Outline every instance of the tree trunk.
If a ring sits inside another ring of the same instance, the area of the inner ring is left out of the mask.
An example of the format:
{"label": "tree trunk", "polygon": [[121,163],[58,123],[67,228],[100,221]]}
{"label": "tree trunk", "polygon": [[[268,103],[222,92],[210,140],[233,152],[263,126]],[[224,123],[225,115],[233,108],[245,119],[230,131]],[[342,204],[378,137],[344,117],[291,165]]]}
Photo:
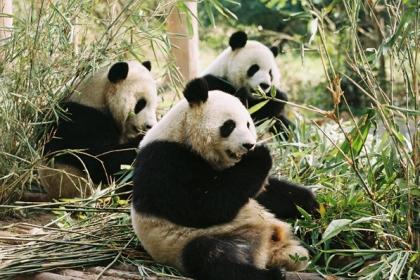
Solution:
{"label": "tree trunk", "polygon": [[13,12],[12,7],[12,0],[0,0],[0,44],[2,39],[5,39],[11,36],[11,29],[13,26],[13,20],[12,16],[11,16]]}
{"label": "tree trunk", "polygon": [[[175,6],[172,10],[167,20],[167,29],[172,48],[172,54],[180,72],[186,81],[196,77],[198,74],[198,23],[196,18],[197,16],[197,1],[189,1],[184,3],[193,14],[189,15],[185,12],[181,11]],[[188,21],[187,19],[188,15],[191,19],[192,34],[189,34]]]}

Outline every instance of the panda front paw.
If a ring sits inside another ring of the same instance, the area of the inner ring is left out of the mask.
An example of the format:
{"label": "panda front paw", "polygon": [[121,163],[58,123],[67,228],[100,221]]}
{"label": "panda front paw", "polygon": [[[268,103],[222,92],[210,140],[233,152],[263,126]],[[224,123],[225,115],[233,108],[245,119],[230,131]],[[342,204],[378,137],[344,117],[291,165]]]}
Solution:
{"label": "panda front paw", "polygon": [[275,267],[269,269],[270,279],[277,280],[286,280],[286,273],[284,269],[283,268]]}
{"label": "panda front paw", "polygon": [[262,145],[258,145],[260,146],[257,146],[252,150],[246,154],[243,160],[247,162],[252,165],[253,170],[260,170],[263,172],[267,172],[271,169],[272,165],[272,158],[269,150],[266,146]]}

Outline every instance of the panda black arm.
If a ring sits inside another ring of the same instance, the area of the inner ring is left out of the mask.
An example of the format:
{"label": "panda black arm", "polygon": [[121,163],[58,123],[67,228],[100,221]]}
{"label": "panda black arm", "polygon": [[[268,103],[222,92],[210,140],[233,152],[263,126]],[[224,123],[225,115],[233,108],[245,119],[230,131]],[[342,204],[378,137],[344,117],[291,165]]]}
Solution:
{"label": "panda black arm", "polygon": [[206,187],[202,189],[194,189],[190,191],[192,195],[191,199],[194,203],[194,209],[199,209],[197,218],[198,226],[208,226],[228,222],[235,218],[240,209],[248,202],[250,198],[254,198],[261,189],[267,177],[272,164],[272,160],[268,149],[264,146],[259,146],[243,157],[241,161],[232,167],[219,172],[208,182]]}
{"label": "panda black arm", "polygon": [[201,77],[205,80],[206,80],[208,87],[209,90],[220,90],[227,93],[231,94],[235,94],[236,90],[234,86],[232,84],[225,80],[219,77],[209,74],[208,74],[203,77]]}
{"label": "panda black arm", "polygon": [[[284,111],[285,103],[284,103],[277,101],[279,100],[286,101],[288,101],[287,95],[283,92],[276,88],[276,93],[275,98],[278,100],[269,100],[264,106],[254,113],[253,112],[252,117],[258,120],[261,120],[265,118],[279,117],[280,115],[284,113]],[[248,99],[248,107],[251,107],[265,100],[264,98],[252,97]]]}
{"label": "panda black arm", "polygon": [[134,187],[133,200],[134,206],[137,211],[165,218],[177,224],[193,227],[206,227],[231,221],[242,207],[247,203],[250,197],[254,197],[261,188],[271,166],[271,158],[266,148],[258,148],[247,156],[239,163],[233,167],[222,171],[216,171],[204,159],[180,144],[168,142],[154,142],[142,148],[137,158],[134,180]]}
{"label": "panda black arm", "polygon": [[82,170],[87,169],[94,183],[107,182],[109,176],[119,171],[122,164],[131,164],[134,160],[136,156],[136,149],[141,138],[136,139],[124,144],[118,144],[120,134],[111,116],[93,108],[72,102],[62,103],[61,107],[67,111],[68,116],[64,117],[60,117],[54,137],[45,145],[44,153],[46,154],[63,150],[82,150],[81,152],[63,153],[55,157],[55,161],[71,165]]}
{"label": "panda black arm", "polygon": [[265,188],[265,189],[256,199],[260,204],[264,206],[280,219],[297,218],[301,216],[296,206],[299,206],[309,213],[318,216],[319,203],[317,201],[312,191],[306,188],[284,180],[280,180],[272,177],[269,177],[269,184]]}
{"label": "panda black arm", "polygon": [[218,172],[217,175],[212,182],[212,186],[208,186],[212,189],[216,188],[224,191],[223,195],[232,197],[225,199],[230,203],[238,193],[243,193],[246,198],[254,197],[260,190],[265,180],[272,165],[272,160],[268,148],[264,146],[257,146],[257,147],[242,157],[241,161],[232,167]]}
{"label": "panda black arm", "polygon": [[[137,148],[143,136],[140,136],[132,140],[127,143],[103,147],[91,152],[96,155],[97,155],[98,159],[103,162],[106,169],[107,176],[113,175],[121,170],[121,165],[131,165],[134,161],[137,155]],[[105,178],[101,178],[100,181],[105,183]],[[94,172],[93,170],[89,172]]]}
{"label": "panda black arm", "polygon": [[44,151],[46,153],[52,152],[65,149],[85,149],[93,147],[97,148],[114,144],[118,144],[119,136],[119,132],[112,117],[93,108],[72,102],[67,102],[60,105],[67,112],[65,117],[60,115],[54,136],[46,145]]}
{"label": "panda black arm", "polygon": [[[278,100],[269,100],[264,106],[257,111],[252,114],[252,117],[256,122],[271,118],[275,118],[275,122],[273,128],[272,126],[271,132],[278,134],[284,139],[288,139],[289,135],[287,130],[294,127],[293,123],[286,117],[284,111],[285,103],[279,102],[279,100],[287,101],[288,101],[287,95],[283,92],[276,88],[276,94],[275,98]],[[259,103],[264,101],[264,98],[259,98],[253,97],[247,100],[249,108]]]}

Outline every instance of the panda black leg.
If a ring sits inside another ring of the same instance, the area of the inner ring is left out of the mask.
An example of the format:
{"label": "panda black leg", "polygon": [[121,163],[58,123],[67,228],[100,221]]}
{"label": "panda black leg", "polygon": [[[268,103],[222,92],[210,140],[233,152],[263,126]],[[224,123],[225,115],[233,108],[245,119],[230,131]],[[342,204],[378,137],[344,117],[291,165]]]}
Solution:
{"label": "panda black leg", "polygon": [[302,208],[309,213],[313,214],[315,217],[319,216],[319,204],[316,199],[314,193],[310,190],[301,186],[282,180],[271,177],[269,179],[269,184],[265,187],[265,191],[258,195],[256,199],[259,203],[263,205],[280,219],[297,218],[301,215],[296,206],[296,205]]}
{"label": "panda black leg", "polygon": [[188,243],[183,252],[182,259],[185,270],[196,280],[284,280],[285,276],[282,270],[275,268],[269,270],[256,268],[252,263],[251,244],[233,237],[213,237],[203,236],[195,239]]}

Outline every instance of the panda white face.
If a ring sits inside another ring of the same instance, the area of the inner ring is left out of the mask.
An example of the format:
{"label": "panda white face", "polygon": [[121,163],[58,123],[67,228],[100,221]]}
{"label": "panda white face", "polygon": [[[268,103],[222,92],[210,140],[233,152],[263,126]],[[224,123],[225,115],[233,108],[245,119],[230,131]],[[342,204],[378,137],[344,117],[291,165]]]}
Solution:
{"label": "panda white face", "polygon": [[279,71],[275,59],[276,49],[270,49],[264,45],[256,41],[247,41],[244,47],[239,48],[232,51],[231,58],[227,66],[227,79],[233,83],[237,87],[246,87],[251,90],[255,90],[260,88],[265,92],[269,92],[272,85],[277,85],[279,82]]}
{"label": "panda white face", "polygon": [[69,98],[70,101],[94,108],[106,113],[110,113],[114,119],[121,132],[120,142],[123,143],[142,134],[149,128],[156,124],[156,111],[158,99],[157,94],[156,83],[151,73],[151,64],[147,61],[142,63],[135,61],[128,61],[126,62],[118,62],[109,67],[102,68],[88,78],[84,79]]}
{"label": "panda white face", "polygon": [[257,137],[255,127],[248,111],[242,104],[239,99],[229,94],[219,91],[208,91],[207,83],[202,79],[197,79],[190,82],[187,86],[184,92],[186,99],[181,101],[170,110],[146,135],[140,144],[140,148],[156,140],[178,142],[189,146],[214,166],[214,168],[223,169],[230,167],[240,161],[241,157],[255,146]]}
{"label": "panda white face", "polygon": [[187,113],[186,119],[187,131],[191,132],[187,139],[188,144],[205,158],[214,164],[214,166],[223,169],[229,167],[240,161],[241,157],[254,147],[256,143],[256,131],[252,120],[247,110],[237,98],[225,93],[218,91],[212,91],[208,93],[208,98],[204,103],[190,106],[191,108]]}
{"label": "panda white face", "polygon": [[120,62],[113,65],[110,69],[108,74],[108,78],[111,83],[110,91],[108,91],[107,100],[109,110],[115,120],[119,125],[122,132],[122,137],[121,141],[124,142],[145,133],[150,128],[157,123],[156,117],[157,99],[157,95],[156,84],[150,72],[151,67],[150,62],[139,63],[134,60],[129,62]]}

